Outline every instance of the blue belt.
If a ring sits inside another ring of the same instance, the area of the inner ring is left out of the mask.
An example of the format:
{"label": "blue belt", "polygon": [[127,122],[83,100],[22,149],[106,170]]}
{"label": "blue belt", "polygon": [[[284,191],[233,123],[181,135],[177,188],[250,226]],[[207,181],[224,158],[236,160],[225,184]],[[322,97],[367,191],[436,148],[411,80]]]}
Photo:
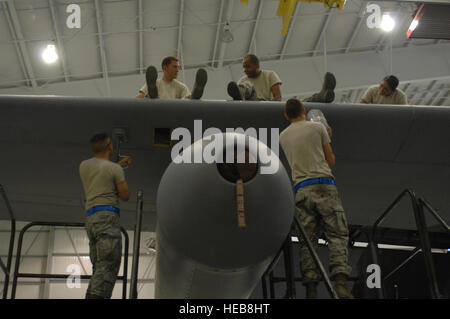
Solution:
{"label": "blue belt", "polygon": [[87,216],[89,216],[99,211],[111,211],[116,213],[120,215],[120,209],[116,207],[109,205],[101,205],[97,206],[94,206],[87,211]]}
{"label": "blue belt", "polygon": [[313,178],[301,182],[296,185],[295,188],[295,192],[296,192],[302,187],[315,184],[323,184],[336,185],[336,183],[333,179],[329,178]]}

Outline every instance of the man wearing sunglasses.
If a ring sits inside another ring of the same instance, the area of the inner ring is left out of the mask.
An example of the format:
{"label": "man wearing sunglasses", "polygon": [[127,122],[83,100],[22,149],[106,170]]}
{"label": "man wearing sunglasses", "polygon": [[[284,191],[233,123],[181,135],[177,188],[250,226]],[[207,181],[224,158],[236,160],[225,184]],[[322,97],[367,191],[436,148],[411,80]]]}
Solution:
{"label": "man wearing sunglasses", "polygon": [[131,157],[125,157],[116,164],[108,160],[113,153],[113,146],[111,138],[104,132],[93,136],[90,141],[93,157],[81,162],[79,170],[85,194],[86,201],[85,205],[86,217],[85,227],[89,238],[90,256],[93,267],[93,273],[86,294],[86,299],[110,299],[120,266],[122,255],[122,239],[119,220],[120,215],[119,198],[127,202],[130,197],[130,191],[124,175],[123,167],[127,167],[131,162]]}
{"label": "man wearing sunglasses", "polygon": [[399,83],[398,78],[393,75],[385,77],[379,86],[373,86],[368,89],[363,96],[360,103],[367,104],[388,104],[392,105],[396,104],[400,105],[404,105],[408,103],[406,94],[401,90],[397,88]]}

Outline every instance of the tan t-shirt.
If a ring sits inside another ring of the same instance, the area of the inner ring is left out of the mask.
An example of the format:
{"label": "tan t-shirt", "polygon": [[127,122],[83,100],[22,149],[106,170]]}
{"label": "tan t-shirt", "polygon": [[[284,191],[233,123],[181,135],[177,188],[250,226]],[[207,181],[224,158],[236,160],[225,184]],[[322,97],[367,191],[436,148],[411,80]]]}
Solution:
{"label": "tan t-shirt", "polygon": [[123,169],[119,164],[110,161],[106,159],[96,158],[95,157],[90,159],[82,161],[79,168],[80,175],[85,193],[86,200],[85,209],[88,210],[93,206],[104,205],[111,205],[119,208],[119,197],[117,191],[116,185],[126,180]]}
{"label": "tan t-shirt", "polygon": [[390,96],[384,96],[380,95],[379,90],[379,86],[375,85],[375,86],[370,87],[365,93],[362,98],[363,99],[369,104],[397,104],[404,105],[408,103],[406,94],[401,90],[397,88]]}
{"label": "tan t-shirt", "polygon": [[[187,97],[191,94],[187,86],[183,83],[175,79],[174,78],[171,82],[167,82],[162,79],[156,79],[156,86],[158,90],[158,97],[162,99],[181,99]],[[147,96],[148,92],[147,83],[139,90]]]}
{"label": "tan t-shirt", "polygon": [[284,130],[280,135],[280,143],[291,168],[292,179],[295,184],[311,178],[325,177],[334,178],[330,168],[325,158],[323,150],[323,145],[330,143],[330,138],[323,124],[314,122],[309,122],[304,120],[293,123]]}
{"label": "tan t-shirt", "polygon": [[246,81],[252,84],[259,99],[268,101],[273,99],[273,97],[271,89],[273,85],[278,84],[282,84],[282,83],[278,75],[273,71],[266,70],[262,70],[258,77],[254,78],[250,78],[245,75],[238,81],[238,85]]}

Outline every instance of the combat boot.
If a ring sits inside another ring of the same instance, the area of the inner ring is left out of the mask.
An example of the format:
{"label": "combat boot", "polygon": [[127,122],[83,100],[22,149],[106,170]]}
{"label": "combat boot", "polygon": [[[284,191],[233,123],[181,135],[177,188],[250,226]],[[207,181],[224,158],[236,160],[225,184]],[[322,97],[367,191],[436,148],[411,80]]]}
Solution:
{"label": "combat boot", "polygon": [[191,99],[199,99],[202,97],[205,85],[206,85],[207,79],[207,73],[205,69],[201,68],[197,71],[196,75],[194,87],[192,92]]}
{"label": "combat boot", "polygon": [[318,93],[313,94],[312,96],[304,100],[306,102],[313,102],[330,103],[334,101],[335,95],[334,90],[336,86],[336,79],[333,73],[327,72],[325,75],[322,90]]}
{"label": "combat boot", "polygon": [[158,74],[156,68],[153,66],[149,66],[146,71],[146,81],[148,92],[148,97],[153,99],[158,98],[158,92],[156,84],[156,82]]}
{"label": "combat boot", "polygon": [[317,282],[310,282],[306,284],[305,283],[306,291],[306,299],[317,299]]}
{"label": "combat boot", "polygon": [[241,92],[239,87],[236,82],[232,81],[233,82],[229,82],[227,89],[228,94],[234,99],[232,100],[242,100],[244,99]]}
{"label": "combat boot", "polygon": [[349,291],[347,288],[347,276],[339,273],[335,277],[335,289],[336,293],[340,299],[354,299],[354,297]]}

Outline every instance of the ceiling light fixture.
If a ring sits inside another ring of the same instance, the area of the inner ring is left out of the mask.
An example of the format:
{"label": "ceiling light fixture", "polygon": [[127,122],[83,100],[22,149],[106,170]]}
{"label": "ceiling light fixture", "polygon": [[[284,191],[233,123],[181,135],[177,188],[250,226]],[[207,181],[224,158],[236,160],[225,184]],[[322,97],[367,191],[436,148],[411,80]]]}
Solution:
{"label": "ceiling light fixture", "polygon": [[395,20],[388,14],[384,14],[381,21],[380,28],[386,32],[390,32],[394,29],[395,25]]}
{"label": "ceiling light fixture", "polygon": [[56,46],[52,44],[49,44],[43,51],[42,55],[42,59],[43,59],[45,63],[49,64],[53,63],[57,61],[59,57],[56,51]]}
{"label": "ceiling light fixture", "polygon": [[229,23],[230,22],[226,22],[226,23],[223,28],[221,39],[223,42],[228,43],[233,41],[234,39],[234,37],[231,31],[231,27]]}

